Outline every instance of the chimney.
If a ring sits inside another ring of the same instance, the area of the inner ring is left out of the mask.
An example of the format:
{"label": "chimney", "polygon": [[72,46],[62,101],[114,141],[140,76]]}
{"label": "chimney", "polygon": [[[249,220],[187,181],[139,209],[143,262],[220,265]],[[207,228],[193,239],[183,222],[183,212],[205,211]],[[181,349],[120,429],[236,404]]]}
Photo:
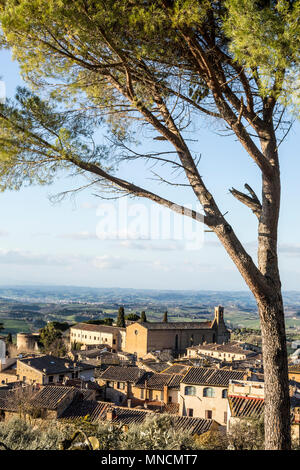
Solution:
{"label": "chimney", "polygon": [[247,379],[251,377],[251,372],[248,370],[246,370],[243,378],[244,382],[245,381],[249,380]]}
{"label": "chimney", "polygon": [[131,408],[131,399],[128,399],[127,402],[127,407],[130,408]]}
{"label": "chimney", "polygon": [[166,405],[168,402],[168,387],[169,386],[165,385],[163,387],[163,398],[164,396],[163,400]]}
{"label": "chimney", "polygon": [[110,422],[114,420],[116,416],[116,412],[114,408],[113,407],[109,407],[106,412],[106,421],[109,421]]}

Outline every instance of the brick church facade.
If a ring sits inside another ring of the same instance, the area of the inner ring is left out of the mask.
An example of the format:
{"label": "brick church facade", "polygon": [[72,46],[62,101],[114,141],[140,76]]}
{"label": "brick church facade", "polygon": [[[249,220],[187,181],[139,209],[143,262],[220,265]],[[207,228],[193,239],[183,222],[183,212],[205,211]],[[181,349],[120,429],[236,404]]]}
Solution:
{"label": "brick church facade", "polygon": [[149,351],[169,349],[176,353],[182,353],[188,347],[205,343],[216,343],[221,344],[229,341],[230,334],[226,327],[224,320],[224,308],[220,306],[215,307],[215,315],[213,321],[201,322],[173,322],[171,323],[157,322],[134,323],[126,327],[126,341],[125,350],[130,353],[134,354],[138,357],[144,357]]}

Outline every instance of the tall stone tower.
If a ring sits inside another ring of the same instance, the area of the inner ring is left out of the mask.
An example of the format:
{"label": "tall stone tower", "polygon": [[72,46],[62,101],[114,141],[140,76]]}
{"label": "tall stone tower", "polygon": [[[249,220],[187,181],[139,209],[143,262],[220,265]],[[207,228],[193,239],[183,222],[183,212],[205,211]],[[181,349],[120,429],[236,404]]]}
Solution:
{"label": "tall stone tower", "polygon": [[224,307],[223,307],[219,305],[215,307],[215,319],[218,325],[224,323]]}
{"label": "tall stone tower", "polygon": [[218,344],[227,343],[230,339],[230,333],[227,329],[224,320],[224,307],[223,307],[219,305],[215,307],[215,314],[214,319],[212,323],[212,328],[214,328],[216,332],[216,341]]}

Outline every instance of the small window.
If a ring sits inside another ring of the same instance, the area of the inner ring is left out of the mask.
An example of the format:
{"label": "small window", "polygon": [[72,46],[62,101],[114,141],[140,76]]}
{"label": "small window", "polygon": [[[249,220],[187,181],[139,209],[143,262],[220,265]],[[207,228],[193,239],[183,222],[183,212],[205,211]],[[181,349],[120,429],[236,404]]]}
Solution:
{"label": "small window", "polygon": [[141,394],[140,398],[143,399],[144,399],[144,389],[141,389]]}
{"label": "small window", "polygon": [[170,395],[168,398],[168,402],[171,403],[172,403],[172,398]]}
{"label": "small window", "polygon": [[48,382],[51,383],[53,383],[54,379],[54,377],[53,376],[49,376],[48,378]]}
{"label": "small window", "polygon": [[205,418],[208,419],[212,419],[212,410],[206,410],[205,413]]}
{"label": "small window", "polygon": [[203,397],[215,397],[215,392],[214,388],[210,387],[207,387],[203,389]]}
{"label": "small window", "polygon": [[222,390],[222,398],[227,398],[227,389],[223,389],[225,390]]}
{"label": "small window", "polygon": [[187,416],[189,417],[193,417],[193,409],[188,408],[187,411]]}
{"label": "small window", "polygon": [[184,394],[186,395],[190,395],[195,396],[196,394],[196,388],[193,386],[186,386],[184,390]]}
{"label": "small window", "polygon": [[123,382],[118,382],[117,384],[117,388],[123,390],[125,389],[125,383]]}

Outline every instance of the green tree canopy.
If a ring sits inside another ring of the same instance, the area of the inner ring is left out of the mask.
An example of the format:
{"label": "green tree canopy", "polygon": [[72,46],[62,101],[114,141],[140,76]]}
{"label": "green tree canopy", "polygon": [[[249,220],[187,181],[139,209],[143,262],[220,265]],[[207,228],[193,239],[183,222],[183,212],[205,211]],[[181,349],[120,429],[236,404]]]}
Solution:
{"label": "green tree canopy", "polygon": [[[128,195],[147,198],[176,212],[202,222],[218,237],[256,299],[261,321],[266,390],[265,405],[266,448],[290,448],[288,377],[284,315],[277,251],[277,238],[280,202],[280,170],[278,148],[290,128],[293,118],[289,113],[299,116],[299,82],[300,0],[156,0],[79,0],[75,2],[56,0],[0,0],[0,15],[3,46],[11,48],[30,90],[20,87],[14,100],[0,106],[0,189],[18,189],[24,184],[49,184],[59,172],[69,172],[88,175],[88,182],[81,187],[94,186],[99,194],[110,191],[116,196]],[[248,253],[203,180],[199,156],[201,147],[190,143],[191,131],[196,137],[198,117],[205,118],[208,123],[216,120],[224,133],[230,131],[252,160],[261,178],[261,199],[247,182],[245,192],[232,188],[230,193],[253,212],[258,220],[257,235],[257,263]],[[135,182],[123,180],[118,163],[132,162],[138,158],[145,163],[156,164],[158,171],[170,168],[170,178],[156,172],[157,181],[171,185],[188,186],[204,210],[201,214],[169,199],[164,193],[157,194]],[[138,133],[143,129],[152,145],[149,151],[139,147]],[[110,141],[98,139],[100,126]]]}
{"label": "green tree canopy", "polygon": [[98,325],[100,325],[102,324],[111,326],[113,323],[113,318],[105,317],[107,318],[96,320],[88,320],[86,323]]}
{"label": "green tree canopy", "polygon": [[46,326],[40,330],[40,336],[39,340],[45,352],[48,353],[50,352],[58,356],[62,356],[66,353],[66,349],[62,339],[62,333],[69,328],[69,324],[65,322],[64,323],[55,321],[51,322],[48,322]]}
{"label": "green tree canopy", "polygon": [[125,316],[126,321],[127,320],[136,322],[140,320],[140,316],[139,315],[135,313],[132,313]]}

